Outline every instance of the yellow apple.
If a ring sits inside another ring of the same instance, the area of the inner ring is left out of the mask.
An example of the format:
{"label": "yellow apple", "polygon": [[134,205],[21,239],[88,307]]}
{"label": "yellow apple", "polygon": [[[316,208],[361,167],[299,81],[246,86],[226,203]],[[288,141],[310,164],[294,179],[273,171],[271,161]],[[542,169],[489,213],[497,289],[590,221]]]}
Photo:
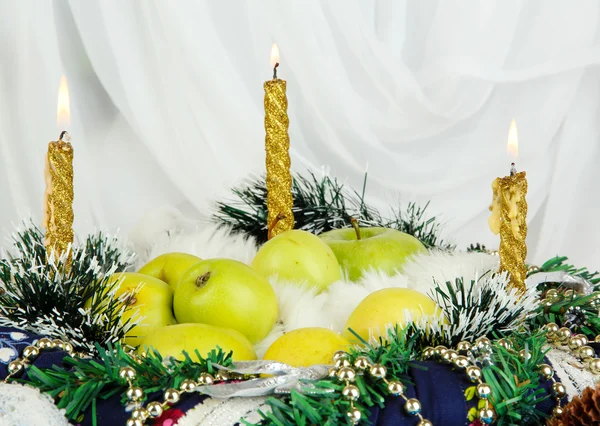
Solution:
{"label": "yellow apple", "polygon": [[226,259],[209,259],[192,266],[183,276],[175,291],[174,300],[174,312],[179,323],[200,323],[234,329],[245,335],[253,343],[260,341],[269,333],[278,317],[278,304],[276,295],[269,282],[265,278],[250,267],[238,261]]}
{"label": "yellow apple", "polygon": [[400,328],[406,324],[406,311],[412,320],[417,320],[423,317],[440,316],[441,310],[431,298],[415,290],[404,288],[386,288],[370,294],[357,306],[348,319],[345,326],[344,334],[351,342],[355,343],[359,340],[348,330],[351,329],[367,342],[371,334],[376,340],[380,337],[388,338],[387,330],[396,326]]}
{"label": "yellow apple", "polygon": [[285,333],[274,342],[267,350],[264,356],[264,360],[271,360],[281,362],[296,367],[306,367],[318,364],[333,364],[333,356],[336,351],[341,350],[347,350],[350,345],[349,341],[339,334],[329,329],[316,327],[298,329]]}
{"label": "yellow apple", "polygon": [[174,291],[181,277],[190,267],[199,262],[203,259],[193,255],[185,253],[174,252],[161,255],[153,259],[143,266],[138,272],[139,273],[157,278],[169,284]]}
{"label": "yellow apple", "polygon": [[183,350],[187,353],[191,359],[197,360],[196,349],[202,357],[206,357],[209,352],[219,347],[226,353],[233,351],[232,357],[233,361],[256,360],[256,354],[252,345],[245,336],[235,330],[203,324],[193,324],[189,323],[158,328],[148,335],[139,348],[138,352],[146,352],[149,348],[153,348],[159,352],[163,358],[171,356],[180,360],[184,360]]}
{"label": "yellow apple", "polygon": [[154,329],[176,323],[172,310],[172,300],[173,296],[171,288],[164,282],[156,278],[136,273],[129,273],[125,272],[112,275],[109,280],[117,285],[115,296],[120,299],[126,304],[127,308],[121,318],[123,322],[130,320],[139,322],[125,336],[124,343],[134,346],[139,345],[146,336]]}
{"label": "yellow apple", "polygon": [[332,283],[341,279],[340,266],[331,248],[318,237],[308,232],[300,230],[291,230],[279,234],[267,242],[262,246],[253,260],[251,266],[266,277],[276,276],[282,280],[303,284],[309,287],[314,287],[321,291],[325,290]]}

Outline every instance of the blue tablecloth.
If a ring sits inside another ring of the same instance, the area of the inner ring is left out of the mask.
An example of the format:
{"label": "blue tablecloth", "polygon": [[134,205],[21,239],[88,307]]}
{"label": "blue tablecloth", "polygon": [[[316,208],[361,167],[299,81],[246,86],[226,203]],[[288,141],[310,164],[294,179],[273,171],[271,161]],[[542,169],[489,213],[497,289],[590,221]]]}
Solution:
{"label": "blue tablecloth", "polygon": [[[417,397],[422,404],[422,415],[435,425],[454,426],[468,425],[467,416],[468,407],[464,395],[465,389],[472,385],[466,377],[465,373],[436,362],[415,362],[415,368],[410,368],[409,373],[412,384],[408,384],[406,391],[407,397]],[[20,355],[25,346],[29,345],[39,337],[20,330],[0,327],[0,380],[6,376],[8,363]],[[373,408],[370,418],[372,424],[379,426],[412,426],[416,424],[415,418],[406,415],[403,408],[404,404],[403,398],[390,396],[386,400],[385,409]],[[129,416],[120,402],[120,395],[104,400],[100,400],[97,404],[98,425],[124,425]],[[42,352],[33,364],[40,368],[48,368],[55,364],[61,365],[66,353],[58,350]],[[186,394],[173,409],[185,412],[201,402],[204,397],[196,394]],[[554,408],[554,400],[549,398],[537,406],[542,411],[548,413]],[[85,426],[92,424],[91,410],[89,409],[80,425]],[[547,380],[542,386],[548,394],[551,382]],[[150,399],[159,399],[163,395],[150,395]]]}

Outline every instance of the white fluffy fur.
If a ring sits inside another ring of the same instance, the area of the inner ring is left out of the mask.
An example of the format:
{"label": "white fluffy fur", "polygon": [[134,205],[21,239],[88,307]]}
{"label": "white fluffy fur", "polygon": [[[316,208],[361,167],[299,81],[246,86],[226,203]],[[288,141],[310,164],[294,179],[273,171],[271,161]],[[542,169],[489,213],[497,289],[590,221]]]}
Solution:
{"label": "white fluffy fur", "polygon": [[[362,280],[356,284],[343,280],[333,283],[326,293],[317,294],[316,291],[303,289],[299,283],[280,282],[275,278],[269,278],[278,298],[280,310],[280,321],[263,341],[256,345],[257,354],[261,356],[272,342],[284,333],[298,328],[309,327],[324,327],[341,332],[349,315],[362,300],[370,294],[381,289],[391,287],[411,288],[427,294],[432,290],[434,281],[443,282],[462,276],[467,281],[475,279],[488,271],[498,269],[498,257],[479,253],[460,253],[450,254],[443,252],[433,252],[417,256],[404,265],[402,272],[392,277],[375,271],[366,272]],[[257,251],[253,240],[210,225],[201,226],[187,220],[175,210],[165,209],[149,215],[133,231],[130,238],[139,254],[138,261],[140,265],[161,254],[175,251],[191,253],[203,258],[230,258],[249,264]]]}

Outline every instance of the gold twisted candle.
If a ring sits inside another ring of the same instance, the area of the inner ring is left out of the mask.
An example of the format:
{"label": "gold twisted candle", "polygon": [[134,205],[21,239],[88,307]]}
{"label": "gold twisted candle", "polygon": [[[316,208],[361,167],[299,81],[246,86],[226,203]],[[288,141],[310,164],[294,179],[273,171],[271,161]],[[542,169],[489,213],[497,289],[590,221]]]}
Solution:
{"label": "gold twisted candle", "polygon": [[49,143],[46,159],[45,177],[46,183],[44,221],[46,232],[45,245],[49,255],[53,250],[57,257],[67,251],[68,247],[73,241],[73,231],[72,226],[74,218],[72,205],[74,196],[73,183],[73,149],[71,144],[64,139],[67,134],[63,132],[59,140]]}
{"label": "gold twisted candle", "polygon": [[274,44],[271,58],[274,63],[274,78],[264,83],[265,95],[264,99],[265,117],[266,170],[267,201],[268,215],[267,224],[270,238],[282,232],[293,229],[294,226],[292,189],[292,179],[290,169],[290,160],[289,151],[290,141],[288,133],[289,121],[287,113],[286,81],[277,78],[276,71],[278,65],[278,50]]}
{"label": "gold twisted candle", "polygon": [[526,194],[528,187],[525,171],[513,175],[495,179],[492,185],[493,193],[493,200],[490,208],[492,215],[489,219],[490,229],[496,234],[500,234],[500,246],[499,251],[501,271],[508,271],[510,275],[510,285],[523,293],[526,289],[525,282],[527,269],[525,263],[527,252],[526,240],[527,230],[526,218],[527,212]]}
{"label": "gold twisted candle", "polygon": [[[495,235],[500,234],[500,246],[499,250],[500,262],[500,271],[506,271],[510,273],[510,286],[516,288],[521,292],[525,292],[526,288],[525,282],[527,269],[525,264],[527,253],[526,239],[527,233],[527,206],[526,197],[528,186],[525,171],[517,173],[514,163],[512,163],[510,175],[502,178],[496,178],[492,184],[493,198],[490,208],[492,213],[489,219],[489,227]],[[509,149],[516,157],[518,154],[517,129],[514,119],[509,130]]]}

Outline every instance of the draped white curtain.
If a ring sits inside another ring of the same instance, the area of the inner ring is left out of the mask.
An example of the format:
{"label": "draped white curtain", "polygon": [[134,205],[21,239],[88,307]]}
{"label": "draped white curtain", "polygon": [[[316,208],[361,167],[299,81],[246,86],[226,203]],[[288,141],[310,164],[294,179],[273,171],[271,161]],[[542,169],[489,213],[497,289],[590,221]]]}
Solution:
{"label": "draped white curtain", "polygon": [[44,156],[48,141],[56,138],[56,93],[61,74],[66,74],[70,87],[76,182],[76,231],[128,229],[145,213],[163,205],[176,205],[193,218],[205,216],[214,200],[229,195],[228,187],[264,168],[263,81],[270,78],[269,51],[275,40],[281,49],[280,77],[288,81],[292,167],[297,170],[329,168],[331,174],[359,189],[368,163],[368,200],[381,207],[399,201],[431,202],[429,212],[445,221],[444,235],[462,247],[474,241],[497,247],[498,239],[487,228],[492,179],[508,174],[510,159],[505,152],[509,120],[516,118],[519,130],[520,156],[516,166],[527,171],[529,183],[529,261],[540,262],[555,254],[565,254],[578,264],[600,269],[599,249],[600,109],[600,39],[599,30],[600,4],[595,0],[499,0],[495,1],[305,0],[95,0],[1,0],[0,89],[0,222],[5,228],[29,215],[41,220]]}

